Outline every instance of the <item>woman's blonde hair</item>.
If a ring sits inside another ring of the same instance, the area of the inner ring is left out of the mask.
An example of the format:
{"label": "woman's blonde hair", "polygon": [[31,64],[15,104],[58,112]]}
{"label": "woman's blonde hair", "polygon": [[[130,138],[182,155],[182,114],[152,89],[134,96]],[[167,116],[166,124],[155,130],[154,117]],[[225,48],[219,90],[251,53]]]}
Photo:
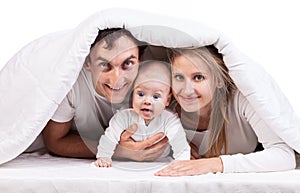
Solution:
{"label": "woman's blonde hair", "polygon": [[222,56],[215,47],[211,45],[194,49],[168,49],[167,53],[171,64],[176,57],[183,55],[187,57],[197,57],[206,64],[210,70],[212,77],[212,83],[215,89],[213,93],[213,97],[211,103],[211,108],[209,124],[207,129],[210,131],[210,137],[208,143],[208,148],[205,154],[205,157],[219,156],[223,149],[225,154],[227,153],[226,129],[227,113],[227,107],[232,91],[236,89],[236,87],[228,72],[228,69],[225,64]]}

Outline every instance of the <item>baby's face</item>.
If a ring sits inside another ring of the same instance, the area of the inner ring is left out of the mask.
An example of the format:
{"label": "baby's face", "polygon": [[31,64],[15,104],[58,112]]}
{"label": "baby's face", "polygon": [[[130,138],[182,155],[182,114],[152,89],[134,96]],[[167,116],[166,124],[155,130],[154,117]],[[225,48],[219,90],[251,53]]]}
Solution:
{"label": "baby's face", "polygon": [[169,105],[171,95],[170,92],[170,86],[165,83],[166,82],[156,81],[147,81],[134,86],[136,87],[135,88],[133,94],[133,107],[136,113],[137,113],[142,117],[143,117],[147,125],[154,117],[155,117],[161,113],[164,110],[165,106]]}

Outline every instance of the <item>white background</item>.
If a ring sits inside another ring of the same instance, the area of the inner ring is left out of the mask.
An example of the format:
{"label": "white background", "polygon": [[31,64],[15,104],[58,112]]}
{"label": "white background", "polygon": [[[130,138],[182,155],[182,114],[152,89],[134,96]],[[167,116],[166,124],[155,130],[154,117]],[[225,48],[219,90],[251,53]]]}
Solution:
{"label": "white background", "polygon": [[114,7],[123,7],[143,10],[151,12],[169,15],[174,15],[177,17],[192,18],[215,28],[229,36],[237,46],[246,54],[266,68],[269,73],[273,76],[287,96],[297,112],[300,116],[300,82],[298,78],[300,62],[300,50],[297,45],[300,45],[300,7],[296,0],[183,0],[105,0],[84,0],[80,1],[72,0],[10,0],[8,1],[1,1],[0,6],[0,69],[4,66],[7,61],[20,49],[31,41],[45,34],[57,31],[76,27],[82,21],[95,12],[104,9]]}

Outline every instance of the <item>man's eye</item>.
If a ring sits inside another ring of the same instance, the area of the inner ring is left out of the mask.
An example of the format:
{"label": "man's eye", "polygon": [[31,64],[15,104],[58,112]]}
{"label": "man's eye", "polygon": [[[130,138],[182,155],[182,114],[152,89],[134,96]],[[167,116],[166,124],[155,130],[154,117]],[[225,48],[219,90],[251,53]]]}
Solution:
{"label": "man's eye", "polygon": [[101,63],[99,66],[104,69],[108,67],[108,63]]}
{"label": "man's eye", "polygon": [[131,61],[126,61],[125,63],[124,61],[123,68],[126,69],[130,68],[133,64],[133,62]]}
{"label": "man's eye", "polygon": [[153,95],[154,100],[155,99],[159,99],[160,97],[160,95],[156,94],[157,95]]}
{"label": "man's eye", "polygon": [[185,78],[181,75],[175,75],[174,78],[179,81],[183,80]]}
{"label": "man's eye", "polygon": [[198,75],[194,76],[194,78],[196,81],[200,81],[205,79],[206,78],[202,75]]}

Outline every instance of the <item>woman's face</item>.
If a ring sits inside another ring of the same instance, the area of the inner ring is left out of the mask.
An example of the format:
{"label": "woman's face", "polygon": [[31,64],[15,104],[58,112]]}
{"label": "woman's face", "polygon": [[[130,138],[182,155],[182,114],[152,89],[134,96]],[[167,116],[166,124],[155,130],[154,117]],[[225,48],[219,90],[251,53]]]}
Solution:
{"label": "woman's face", "polygon": [[212,88],[212,76],[210,71],[206,64],[198,57],[194,56],[181,55],[174,58],[172,65],[172,91],[175,98],[183,109],[187,112],[199,112],[205,113],[211,109],[210,105],[212,100],[213,92],[214,88]]}

